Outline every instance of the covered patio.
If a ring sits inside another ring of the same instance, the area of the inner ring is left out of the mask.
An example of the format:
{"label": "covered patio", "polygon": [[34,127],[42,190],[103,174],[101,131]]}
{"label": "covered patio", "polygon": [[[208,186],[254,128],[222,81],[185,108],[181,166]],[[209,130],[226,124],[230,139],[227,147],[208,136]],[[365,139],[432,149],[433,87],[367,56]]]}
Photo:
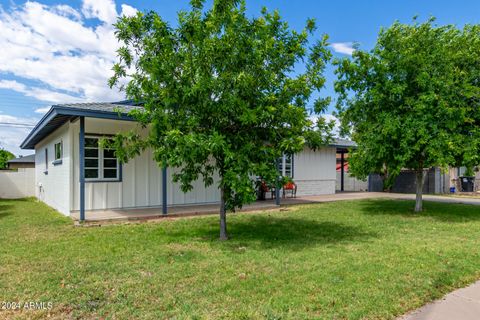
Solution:
{"label": "covered patio", "polygon": [[[132,208],[100,210],[87,210],[84,218],[86,222],[117,220],[140,220],[166,218],[196,216],[214,214],[219,213],[219,204],[197,204],[193,205],[185,205],[168,207],[168,214],[164,213],[161,207]],[[276,204],[276,199],[257,201],[251,204],[245,206],[237,212],[248,212],[278,209],[289,206],[307,204],[337,201],[386,197],[384,193],[360,192],[344,192],[331,195],[327,195],[309,196],[293,198],[282,198],[280,206]],[[74,220],[80,220],[80,211],[72,211],[71,216]]]}

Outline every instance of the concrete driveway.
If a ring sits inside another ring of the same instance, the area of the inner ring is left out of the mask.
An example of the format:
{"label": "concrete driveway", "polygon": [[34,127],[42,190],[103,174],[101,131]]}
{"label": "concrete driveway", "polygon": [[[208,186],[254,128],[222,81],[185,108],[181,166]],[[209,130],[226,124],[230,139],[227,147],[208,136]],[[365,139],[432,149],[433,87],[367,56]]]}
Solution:
{"label": "concrete driveway", "polygon": [[[325,202],[347,200],[372,199],[378,199],[382,198],[387,199],[410,200],[415,200],[415,194],[402,194],[398,193],[376,192],[343,192],[332,195],[306,196],[296,199],[312,202]],[[450,203],[454,203],[476,205],[480,205],[480,198],[473,198],[445,195],[423,195],[423,200],[428,201]],[[287,199],[286,203],[290,202],[295,203],[294,199]]]}

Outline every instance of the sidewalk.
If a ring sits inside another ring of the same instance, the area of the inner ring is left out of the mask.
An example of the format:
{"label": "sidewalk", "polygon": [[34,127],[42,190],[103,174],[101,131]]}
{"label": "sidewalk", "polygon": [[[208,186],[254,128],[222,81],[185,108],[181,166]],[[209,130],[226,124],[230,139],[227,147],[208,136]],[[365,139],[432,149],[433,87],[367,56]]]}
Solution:
{"label": "sidewalk", "polygon": [[[448,203],[468,204],[471,205],[480,205],[480,198],[467,197],[463,197],[452,195],[431,195],[425,194],[427,195],[423,195],[423,200],[428,201]],[[415,195],[413,194],[386,193],[385,193],[388,197],[395,199],[411,200],[415,200]]]}
{"label": "sidewalk", "polygon": [[480,281],[478,281],[468,287],[451,292],[441,299],[428,304],[408,314],[397,319],[400,320],[475,320],[480,319]]}

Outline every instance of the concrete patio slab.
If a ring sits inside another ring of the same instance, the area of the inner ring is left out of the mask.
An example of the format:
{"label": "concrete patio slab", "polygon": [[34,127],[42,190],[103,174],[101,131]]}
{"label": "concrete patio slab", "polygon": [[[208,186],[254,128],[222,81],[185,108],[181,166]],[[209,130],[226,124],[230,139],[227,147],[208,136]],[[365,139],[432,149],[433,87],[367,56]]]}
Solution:
{"label": "concrete patio slab", "polygon": [[[124,209],[86,210],[86,221],[125,220],[152,219],[171,217],[199,215],[213,214],[218,212],[219,208],[219,204],[214,203],[212,204],[201,204],[177,206],[168,208],[168,215],[162,215],[162,207],[152,207]],[[343,192],[330,195],[307,196],[294,198],[281,198],[281,206],[342,201],[368,199],[385,199],[414,200],[416,195],[408,194],[387,193],[379,192]],[[476,205],[480,205],[480,199],[474,199],[462,197],[457,198],[448,196],[424,195],[424,201],[430,201],[452,203],[459,203]],[[278,208],[273,199],[262,201],[258,201],[252,204],[244,206],[240,212],[268,210]],[[75,220],[79,219],[79,211],[71,211],[71,217]]]}

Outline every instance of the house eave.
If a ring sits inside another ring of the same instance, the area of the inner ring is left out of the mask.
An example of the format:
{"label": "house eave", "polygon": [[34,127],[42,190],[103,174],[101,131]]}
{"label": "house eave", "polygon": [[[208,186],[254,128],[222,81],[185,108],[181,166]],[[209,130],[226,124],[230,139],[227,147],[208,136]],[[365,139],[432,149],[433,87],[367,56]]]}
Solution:
{"label": "house eave", "polygon": [[[36,125],[20,145],[21,149],[34,149],[36,144],[42,140],[56,129],[71,119],[82,116],[84,117],[128,121],[136,121],[126,113],[95,110],[87,110],[78,108],[66,107],[59,105],[53,105],[50,109]],[[54,122],[55,118],[59,121]]]}

